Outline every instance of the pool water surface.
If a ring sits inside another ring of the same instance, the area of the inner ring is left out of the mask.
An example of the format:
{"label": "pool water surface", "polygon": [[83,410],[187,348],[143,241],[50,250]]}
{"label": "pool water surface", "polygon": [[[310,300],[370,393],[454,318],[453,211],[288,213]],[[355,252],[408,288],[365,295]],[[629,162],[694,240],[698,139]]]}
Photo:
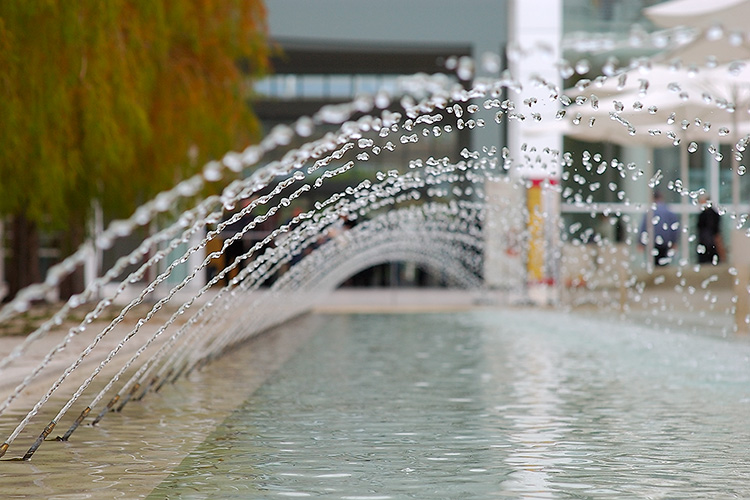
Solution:
{"label": "pool water surface", "polygon": [[462,313],[329,315],[318,321],[309,341],[223,422],[150,494],[149,498],[275,498],[306,497],[350,499],[457,498],[750,498],[750,341],[737,335],[725,338],[651,329],[617,320],[603,320],[550,311],[526,310],[482,310]]}

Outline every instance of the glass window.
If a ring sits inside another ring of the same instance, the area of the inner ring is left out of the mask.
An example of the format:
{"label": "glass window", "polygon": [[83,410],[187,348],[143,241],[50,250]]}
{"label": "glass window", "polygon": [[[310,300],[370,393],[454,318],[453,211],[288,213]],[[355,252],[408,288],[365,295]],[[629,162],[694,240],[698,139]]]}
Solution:
{"label": "glass window", "polygon": [[255,93],[261,95],[265,96],[269,96],[273,95],[272,91],[273,85],[273,77],[267,77],[254,82],[254,89]]}
{"label": "glass window", "polygon": [[327,95],[326,88],[326,81],[323,75],[304,75],[300,77],[300,96],[307,98],[320,98]]}
{"label": "glass window", "polygon": [[375,75],[355,75],[354,80],[354,90],[355,94],[363,93],[372,94],[376,93],[379,89],[379,77]]}
{"label": "glass window", "polygon": [[344,98],[352,96],[352,75],[330,75],[328,78],[328,96],[334,98]]}

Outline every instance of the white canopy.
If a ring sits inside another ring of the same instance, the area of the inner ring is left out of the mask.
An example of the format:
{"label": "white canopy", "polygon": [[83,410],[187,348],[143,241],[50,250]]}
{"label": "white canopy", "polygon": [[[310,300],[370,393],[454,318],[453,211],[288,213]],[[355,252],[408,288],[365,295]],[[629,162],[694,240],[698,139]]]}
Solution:
{"label": "white canopy", "polygon": [[665,62],[676,61],[687,66],[710,67],[729,62],[746,60],[750,59],[750,52],[749,33],[742,36],[725,35],[720,38],[714,39],[706,33],[702,33],[693,40],[670,51],[663,53],[658,59]]}
{"label": "white canopy", "polygon": [[735,67],[724,66],[696,71],[672,68],[666,65],[654,64],[651,68],[631,70],[620,77],[611,77],[602,83],[588,85],[584,88],[571,88],[565,92],[571,99],[585,102],[568,106],[565,119],[568,123],[564,131],[567,135],[584,140],[601,140],[623,144],[638,144],[663,147],[671,145],[675,139],[717,143],[731,143],[750,132],[750,115],[747,110],[750,105],[750,70],[747,66]]}
{"label": "white canopy", "polygon": [[750,0],[673,0],[643,9],[644,15],[659,26],[665,28],[688,27],[695,31],[693,40],[665,53],[659,58],[663,61],[678,60],[687,65],[709,66],[734,61],[750,59],[750,4]]}
{"label": "white canopy", "polygon": [[719,24],[729,31],[747,30],[750,17],[750,0],[672,0],[649,7],[643,10],[644,15],[658,26],[666,28],[685,26],[693,27],[699,29],[706,29]]}

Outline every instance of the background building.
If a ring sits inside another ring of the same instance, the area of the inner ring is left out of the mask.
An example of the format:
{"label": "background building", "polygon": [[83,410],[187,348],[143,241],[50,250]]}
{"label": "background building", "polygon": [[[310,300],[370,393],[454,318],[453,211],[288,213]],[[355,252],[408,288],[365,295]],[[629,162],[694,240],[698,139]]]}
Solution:
{"label": "background building", "polygon": [[[473,0],[465,4],[446,0],[415,0],[407,3],[388,0],[376,2],[324,0],[267,0],[270,37],[280,50],[274,61],[274,74],[257,85],[258,100],[253,104],[268,130],[278,123],[289,123],[300,116],[312,114],[324,104],[351,100],[359,92],[373,92],[393,85],[398,75],[444,72],[446,60],[452,56],[471,56],[476,62],[477,78],[486,70],[479,63],[486,52],[501,55],[500,65],[522,78],[537,74],[562,88],[590,73],[598,75],[613,54],[623,60],[655,52],[652,46],[636,48],[629,42],[635,25],[645,33],[654,28],[644,17],[641,10],[657,1],[575,0]],[[504,248],[506,236],[486,228],[485,280],[490,287],[516,286],[520,283],[549,283],[557,278],[552,255],[545,255],[556,241],[555,216],[537,222],[540,228],[531,239],[528,258],[508,255]],[[459,150],[476,145],[494,145],[518,151],[523,143],[578,153],[590,145],[564,139],[558,131],[529,133],[522,123],[514,122],[502,126],[465,130],[420,142],[425,156],[455,156]],[[517,193],[505,186],[488,186],[488,194],[515,206],[524,206],[532,213],[561,214],[569,224],[585,217],[560,204],[559,194],[543,190],[543,186],[560,184],[560,166],[536,166],[520,157],[514,174],[533,181],[528,193]],[[584,58],[590,65],[563,81],[559,65],[562,60],[576,61]],[[532,57],[505,58],[516,50],[527,53],[543,46],[550,49],[548,53],[538,52]],[[394,267],[376,271],[395,280],[404,273]],[[622,153],[617,146],[601,145],[602,150],[613,155]],[[375,160],[368,163],[366,168],[389,169]],[[550,118],[557,110],[555,103],[543,112]],[[616,204],[618,199],[597,200]],[[406,165],[408,157],[397,160]],[[646,192],[635,196],[645,199]],[[638,149],[630,155],[641,155]]]}
{"label": "background building", "polygon": [[[446,72],[446,61],[452,57],[470,56],[479,60],[484,53],[503,53],[507,44],[508,1],[504,0],[476,0],[468,6],[449,0],[418,0],[406,3],[389,0],[377,2],[324,0],[313,2],[294,0],[268,0],[267,4],[270,36],[281,50],[273,62],[274,74],[257,85],[258,100],[252,105],[268,129],[279,123],[287,124],[304,115],[311,115],[325,104],[351,101],[359,92],[373,93],[382,88],[394,88],[397,77],[422,72],[429,74]],[[424,158],[450,156],[473,144],[505,144],[504,129],[489,128],[458,131],[438,137],[425,137],[407,153]],[[358,284],[383,284],[436,282],[407,265],[389,264],[369,271],[353,280]],[[406,166],[410,158],[390,155],[386,161],[375,157],[359,168],[386,170]]]}

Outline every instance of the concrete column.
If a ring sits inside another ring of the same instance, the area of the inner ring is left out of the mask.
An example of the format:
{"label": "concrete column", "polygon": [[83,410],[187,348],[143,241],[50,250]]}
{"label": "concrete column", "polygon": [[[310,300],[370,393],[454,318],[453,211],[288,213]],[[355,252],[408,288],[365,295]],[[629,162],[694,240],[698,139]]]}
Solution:
{"label": "concrete column", "polygon": [[[562,37],[562,0],[512,0],[509,6],[509,65],[512,75],[522,86],[520,93],[510,92],[508,97],[515,103],[515,112],[525,118],[508,120],[508,147],[513,158],[512,177],[527,184],[526,203],[528,218],[527,234],[528,238],[526,268],[529,290],[532,295],[535,288],[547,288],[556,278],[557,261],[560,257],[558,224],[546,221],[558,221],[560,216],[560,203],[556,190],[561,175],[562,135],[552,127],[559,104],[553,93],[562,91],[562,80],[557,67],[561,56],[560,42]],[[547,300],[546,293],[539,300]]]}
{"label": "concrete column", "polygon": [[[626,227],[627,231],[626,239],[629,241],[632,255],[636,256],[637,266],[643,268],[648,266],[653,262],[653,258],[647,258],[651,250],[642,251],[638,246],[640,235],[638,231],[642,218],[652,201],[652,192],[648,185],[647,180],[653,176],[653,156],[651,148],[643,146],[623,148],[622,159],[626,166],[630,164],[635,166],[634,170],[627,169],[628,175],[622,181],[620,185],[625,194],[625,198],[633,207],[640,206],[641,210],[626,213],[629,219]],[[645,173],[641,177],[633,178],[640,169]]]}
{"label": "concrete column", "polygon": [[[550,89],[534,83],[531,78],[539,77],[562,92],[562,79],[557,68],[561,55],[560,43],[562,36],[562,0],[514,0],[510,2],[509,17],[509,67],[514,77],[523,86],[520,93],[510,92],[508,97],[516,104],[516,112],[525,116],[524,120],[508,120],[508,140],[511,153],[516,157],[515,174],[528,179],[559,179],[561,173],[559,166],[547,161],[543,153],[545,147],[560,151],[562,147],[562,137],[558,128],[550,125],[555,123],[555,115],[560,107],[558,100],[550,98]],[[535,113],[542,117],[538,122],[534,117]],[[537,99],[532,104],[528,99]]]}
{"label": "concrete column", "polygon": [[[689,211],[688,198],[683,195],[680,199],[681,206],[680,221],[680,228],[679,251],[684,262],[689,263],[690,259],[690,252],[689,237],[691,228],[689,222]],[[683,141],[683,143],[680,147],[680,178],[683,184],[683,189],[690,190],[688,156],[687,141]]]}
{"label": "concrete column", "polygon": [[715,203],[720,203],[720,187],[721,183],[720,176],[720,162],[716,160],[715,155],[708,154],[705,147],[704,149],[704,164],[708,164],[709,171],[708,188],[711,200]]}

